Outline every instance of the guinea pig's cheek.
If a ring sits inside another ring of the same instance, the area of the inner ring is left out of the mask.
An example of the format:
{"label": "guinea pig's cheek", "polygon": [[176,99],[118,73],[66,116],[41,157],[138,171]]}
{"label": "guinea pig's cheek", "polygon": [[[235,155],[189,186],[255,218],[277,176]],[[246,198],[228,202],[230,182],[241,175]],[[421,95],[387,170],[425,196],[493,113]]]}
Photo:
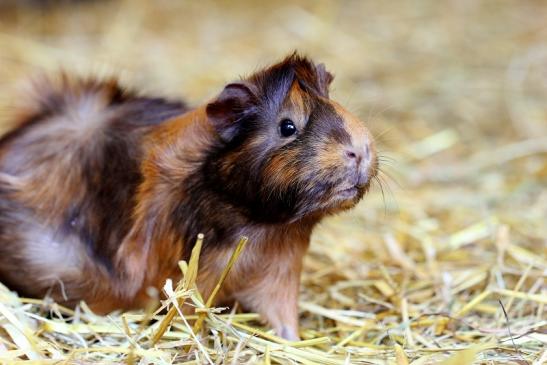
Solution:
{"label": "guinea pig's cheek", "polygon": [[318,152],[315,157],[316,167],[320,172],[326,172],[330,173],[334,169],[339,168],[344,162],[341,158],[342,153],[342,149],[340,144],[334,143],[330,143],[327,141],[316,148]]}
{"label": "guinea pig's cheek", "polygon": [[297,155],[296,151],[288,150],[290,151],[284,151],[283,154],[276,155],[272,157],[264,169],[264,179],[272,188],[278,191],[284,190],[296,182],[299,176],[296,162]]}
{"label": "guinea pig's cheek", "polygon": [[348,163],[347,158],[344,158],[345,150],[342,144],[332,142],[321,145],[320,152],[315,156],[315,160],[312,166],[313,173],[310,177],[318,184],[324,187],[325,193],[324,198],[327,199],[338,191],[352,187],[355,183],[356,177],[356,173],[351,163]]}

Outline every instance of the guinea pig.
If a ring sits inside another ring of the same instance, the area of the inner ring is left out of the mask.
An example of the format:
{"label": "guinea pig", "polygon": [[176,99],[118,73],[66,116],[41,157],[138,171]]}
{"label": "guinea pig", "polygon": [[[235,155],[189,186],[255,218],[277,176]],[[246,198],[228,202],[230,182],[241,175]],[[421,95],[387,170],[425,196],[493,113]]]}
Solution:
{"label": "guinea pig", "polygon": [[198,234],[203,232],[205,239],[200,258],[197,286],[205,299],[212,292],[240,236],[248,236],[249,242],[228,276],[214,304],[238,302],[247,310],[258,312],[280,336],[290,340],[298,339],[298,298],[302,263],[314,226],[324,217],[353,207],[367,191],[378,170],[378,165],[373,138],[362,122],[329,97],[329,86],[334,77],[323,66],[295,53],[276,64],[225,86],[216,98],[197,108],[190,108],[184,103],[140,96],[123,88],[115,81],[71,78],[63,74],[56,80],[38,82],[17,125],[0,139],[0,280],[21,295],[37,297],[48,295],[64,305],[73,306],[83,300],[97,313],[144,307],[149,299],[146,293],[149,287],[161,288],[167,279],[180,280],[179,260],[188,260]]}

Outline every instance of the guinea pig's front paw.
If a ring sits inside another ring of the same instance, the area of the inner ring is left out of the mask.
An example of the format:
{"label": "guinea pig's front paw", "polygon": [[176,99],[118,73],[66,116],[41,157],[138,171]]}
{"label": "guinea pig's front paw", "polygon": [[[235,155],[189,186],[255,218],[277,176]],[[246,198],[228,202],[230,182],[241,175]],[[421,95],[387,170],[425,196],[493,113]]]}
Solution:
{"label": "guinea pig's front paw", "polygon": [[281,329],[276,331],[280,337],[281,337],[289,341],[299,341],[300,339],[297,328],[295,328],[291,326],[285,326],[285,325],[281,327]]}
{"label": "guinea pig's front paw", "polygon": [[252,286],[235,294],[235,298],[245,309],[256,312],[260,315],[262,320],[274,329],[275,334],[289,341],[299,341],[298,330],[298,283],[297,276],[288,275],[282,278],[285,280],[274,279],[270,277],[260,283],[258,287]]}

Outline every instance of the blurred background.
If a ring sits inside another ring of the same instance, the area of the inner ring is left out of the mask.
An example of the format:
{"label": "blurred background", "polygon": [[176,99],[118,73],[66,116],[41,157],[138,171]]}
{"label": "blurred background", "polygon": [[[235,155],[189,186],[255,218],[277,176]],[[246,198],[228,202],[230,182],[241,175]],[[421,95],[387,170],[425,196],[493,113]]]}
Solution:
{"label": "blurred background", "polygon": [[[525,267],[532,266],[519,290],[545,295],[544,275],[547,253],[547,6],[544,1],[519,0],[387,1],[163,1],[5,1],[0,1],[0,126],[7,129],[15,105],[26,96],[18,90],[25,80],[39,72],[54,73],[62,68],[78,74],[117,75],[126,85],[148,93],[184,99],[197,106],[220,92],[223,84],[273,62],[296,50],[324,63],[335,76],[331,96],[360,117],[374,131],[384,158],[382,181],[356,210],[327,220],[315,234],[304,277],[303,304],[304,329],[312,337],[322,330],[311,302],[330,308],[348,308],[376,313],[380,307],[374,300],[399,307],[392,293],[405,293],[411,313],[456,310],[487,287],[514,288]],[[477,321],[502,318],[495,301],[477,313]],[[518,313],[531,323],[542,315],[533,307]],[[370,286],[350,284],[363,279],[377,280]],[[386,323],[398,320],[385,316]]]}

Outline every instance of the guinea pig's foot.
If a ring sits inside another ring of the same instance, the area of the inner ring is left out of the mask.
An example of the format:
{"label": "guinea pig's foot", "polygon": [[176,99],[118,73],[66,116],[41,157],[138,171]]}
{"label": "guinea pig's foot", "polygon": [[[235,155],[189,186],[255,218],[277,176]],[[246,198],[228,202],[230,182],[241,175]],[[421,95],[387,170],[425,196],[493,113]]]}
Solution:
{"label": "guinea pig's foot", "polygon": [[299,337],[297,328],[295,328],[291,326],[282,326],[280,330],[276,331],[280,337],[281,337],[289,341],[300,341],[300,337]]}

